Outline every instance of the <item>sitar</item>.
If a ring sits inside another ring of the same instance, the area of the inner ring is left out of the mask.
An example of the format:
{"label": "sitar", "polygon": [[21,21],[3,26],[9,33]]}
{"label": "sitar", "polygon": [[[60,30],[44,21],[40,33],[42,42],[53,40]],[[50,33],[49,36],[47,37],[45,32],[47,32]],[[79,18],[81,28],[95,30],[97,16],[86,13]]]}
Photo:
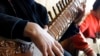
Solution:
{"label": "sitar", "polygon": [[[56,5],[58,11],[59,11],[58,15],[54,7],[52,7],[55,15],[57,16],[54,18],[53,19],[52,15],[50,11],[48,11],[48,15],[50,16],[51,20],[49,25],[47,26],[49,26],[48,33],[52,36],[57,40],[59,40],[64,33],[66,30],[67,32],[67,30],[70,25],[75,19],[78,13],[78,9],[76,8],[81,7],[81,3],[80,0],[63,0],[59,1]],[[28,46],[23,43],[18,42],[14,40],[6,39],[0,39],[0,56],[26,56],[24,55],[28,54],[28,56],[32,56],[30,52],[26,51],[29,52],[25,54],[25,51],[29,49],[31,47],[29,46]]]}

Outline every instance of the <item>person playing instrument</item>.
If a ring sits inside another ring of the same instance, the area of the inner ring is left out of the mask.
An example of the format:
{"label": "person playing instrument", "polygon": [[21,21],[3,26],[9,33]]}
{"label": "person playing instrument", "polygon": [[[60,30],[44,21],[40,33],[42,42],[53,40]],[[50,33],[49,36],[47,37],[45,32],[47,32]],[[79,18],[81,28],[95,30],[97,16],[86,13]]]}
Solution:
{"label": "person playing instrument", "polygon": [[38,3],[37,3],[33,0],[0,0],[0,36],[10,39],[19,39],[23,40],[27,42],[34,42],[37,47],[38,47],[41,52],[42,52],[43,56],[56,56],[54,55],[59,56],[72,56],[69,53],[65,54],[64,55],[64,51],[61,45],[50,35],[48,33],[46,30],[48,28],[47,26],[49,21],[48,18],[46,8]]}

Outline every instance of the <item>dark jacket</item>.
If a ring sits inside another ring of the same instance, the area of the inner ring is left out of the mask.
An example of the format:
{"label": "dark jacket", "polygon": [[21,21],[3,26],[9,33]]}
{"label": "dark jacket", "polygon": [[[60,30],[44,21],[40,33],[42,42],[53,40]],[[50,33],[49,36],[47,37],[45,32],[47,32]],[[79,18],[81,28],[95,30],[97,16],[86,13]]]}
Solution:
{"label": "dark jacket", "polygon": [[46,8],[41,5],[37,3],[33,0],[10,0],[12,1],[8,0],[0,0],[0,36],[2,36],[6,38],[15,39],[17,38],[29,41],[31,39],[25,39],[25,37],[23,37],[23,32],[26,25],[28,21],[34,22],[38,24],[42,27],[47,24],[48,24],[48,18]]}

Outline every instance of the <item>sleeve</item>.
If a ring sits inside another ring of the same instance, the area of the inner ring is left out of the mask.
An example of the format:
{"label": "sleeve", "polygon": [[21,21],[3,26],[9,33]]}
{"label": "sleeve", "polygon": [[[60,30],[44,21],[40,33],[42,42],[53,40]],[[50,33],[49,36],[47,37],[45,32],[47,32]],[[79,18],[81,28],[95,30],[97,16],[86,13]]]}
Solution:
{"label": "sleeve", "polygon": [[36,3],[37,8],[37,12],[40,14],[41,20],[44,25],[48,25],[49,21],[48,14],[47,13],[47,9],[42,5],[38,3]]}
{"label": "sleeve", "polygon": [[20,18],[14,17],[6,14],[0,13],[0,35],[6,38],[13,39],[20,38],[18,39],[23,39],[24,41],[23,32],[25,27],[27,23],[27,21],[23,20]]}
{"label": "sleeve", "polygon": [[73,44],[74,47],[79,50],[83,50],[89,47],[88,43],[86,41],[85,37],[81,35],[83,34],[79,33],[77,34],[73,36],[72,36],[71,40]]}
{"label": "sleeve", "polygon": [[82,33],[86,31],[84,30],[88,30],[86,29],[88,28],[90,23],[89,24],[89,19],[90,19],[88,15],[79,26],[79,28]]}

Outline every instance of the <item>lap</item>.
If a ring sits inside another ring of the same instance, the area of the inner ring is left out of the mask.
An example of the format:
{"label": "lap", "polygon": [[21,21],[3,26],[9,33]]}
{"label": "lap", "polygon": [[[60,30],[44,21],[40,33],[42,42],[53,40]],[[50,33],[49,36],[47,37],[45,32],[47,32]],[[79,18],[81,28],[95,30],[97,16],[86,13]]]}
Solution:
{"label": "lap", "polygon": [[[42,54],[38,48],[36,47],[34,43],[22,41],[18,40],[18,42],[10,40],[4,40],[0,39],[0,56],[42,56]],[[64,56],[71,56],[70,53],[69,53],[66,51],[64,51]],[[21,42],[21,43],[20,44],[20,42]]]}

